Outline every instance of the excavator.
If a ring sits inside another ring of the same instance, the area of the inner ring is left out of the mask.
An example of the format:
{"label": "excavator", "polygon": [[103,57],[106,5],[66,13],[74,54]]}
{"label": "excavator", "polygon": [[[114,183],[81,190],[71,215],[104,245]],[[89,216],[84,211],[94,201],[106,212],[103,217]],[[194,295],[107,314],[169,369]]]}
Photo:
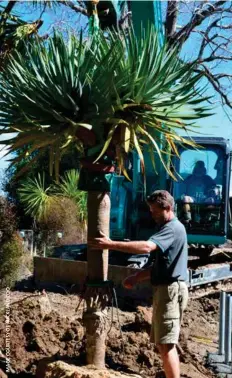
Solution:
{"label": "excavator", "polygon": [[189,148],[181,146],[179,150],[179,157],[173,157],[173,164],[178,177],[177,181],[170,179],[165,172],[154,173],[154,169],[148,160],[146,166],[146,194],[144,188],[142,175],[140,169],[139,159],[136,153],[132,153],[131,162],[132,178],[131,183],[122,176],[115,175],[112,184],[111,199],[112,203],[110,229],[112,238],[117,240],[128,239],[135,239],[139,240],[148,238],[154,228],[152,219],[149,214],[145,196],[158,189],[166,189],[172,194],[175,200],[175,212],[178,218],[186,227],[189,245],[197,245],[201,253],[209,254],[215,246],[222,245],[226,242],[229,224],[229,188],[231,156],[229,142],[223,138],[203,137],[193,138],[200,148]]}
{"label": "excavator", "polygon": [[[223,245],[227,240],[230,216],[229,195],[231,156],[229,141],[222,138],[210,137],[198,137],[192,138],[200,148],[179,145],[178,156],[174,156],[171,161],[177,180],[175,181],[168,176],[155,151],[153,156],[156,163],[156,172],[153,167],[149,157],[145,155],[146,179],[146,190],[144,184],[144,179],[141,169],[139,155],[134,151],[128,156],[127,171],[132,181],[116,173],[111,181],[111,200],[110,237],[115,240],[146,240],[154,231],[154,224],[148,209],[145,196],[158,189],[166,189],[172,194],[175,200],[175,212],[178,218],[186,227],[190,253],[192,249],[204,262],[204,266],[195,270],[190,267],[189,272],[189,286],[194,286],[231,278],[232,270],[229,262],[212,266],[207,265],[207,258],[214,248]],[[159,36],[160,44],[162,44],[164,36],[160,1],[100,1],[97,5],[101,28],[113,27],[120,28],[120,20],[130,17],[136,34],[140,32],[141,26],[149,22],[154,24]],[[148,255],[132,255],[115,253],[111,250],[109,258],[109,264],[133,266],[140,268],[144,267],[148,261]],[[80,245],[78,251],[83,258],[86,245]],[[86,6],[92,6],[87,0]]]}
{"label": "excavator", "polygon": [[[178,181],[170,180],[155,151],[154,156],[157,168],[155,173],[149,158],[146,163],[146,194],[144,187],[138,155],[134,152],[128,159],[128,168],[131,178],[131,182],[122,176],[115,175],[111,188],[112,209],[111,214],[111,236],[115,239],[128,239],[132,238],[139,239],[149,236],[151,232],[152,222],[147,213],[147,208],[145,199],[146,195],[157,189],[166,189],[171,192],[176,202],[176,213],[178,217],[184,224],[187,230],[189,244],[202,245],[206,246],[205,253],[209,252],[212,247],[224,244],[227,238],[228,224],[230,165],[230,152],[229,141],[222,138],[204,137],[194,138],[199,148],[185,147],[179,147],[179,156],[172,159],[173,168],[178,177]],[[139,34],[141,25],[145,26],[148,22],[154,24],[159,35],[161,45],[164,38],[160,1],[118,1],[100,1],[98,4],[101,27],[113,26],[118,28],[123,10],[125,18],[129,13],[135,32]],[[125,12],[125,4],[128,4]]]}
{"label": "excavator", "polygon": [[[172,165],[176,174],[177,180],[170,179],[155,152],[154,156],[157,169],[155,173],[149,158],[147,156],[146,169],[146,191],[144,185],[144,181],[140,167],[140,161],[137,152],[132,152],[128,159],[128,173],[131,178],[129,182],[124,176],[114,175],[111,185],[111,204],[110,237],[115,240],[139,240],[148,238],[154,230],[154,223],[149,213],[145,196],[157,189],[166,189],[172,194],[175,200],[175,212],[178,218],[186,227],[190,252],[193,251],[205,261],[214,248],[226,244],[229,227],[230,210],[229,201],[229,193],[231,162],[231,153],[229,141],[219,137],[196,137],[192,138],[200,148],[179,146],[179,157],[175,156],[172,159]],[[118,1],[100,1],[99,17],[103,27],[110,23],[119,28],[120,19],[124,11],[124,17],[130,16],[136,34],[140,32],[141,26],[149,22],[154,24],[159,35],[161,45],[164,38],[160,1]],[[206,282],[232,276],[229,264],[220,268],[204,269],[203,273],[190,271],[190,279],[194,284],[194,277],[199,281]],[[130,263],[142,267],[146,262],[146,256],[130,256],[126,263]],[[127,7],[125,11],[125,2]]]}

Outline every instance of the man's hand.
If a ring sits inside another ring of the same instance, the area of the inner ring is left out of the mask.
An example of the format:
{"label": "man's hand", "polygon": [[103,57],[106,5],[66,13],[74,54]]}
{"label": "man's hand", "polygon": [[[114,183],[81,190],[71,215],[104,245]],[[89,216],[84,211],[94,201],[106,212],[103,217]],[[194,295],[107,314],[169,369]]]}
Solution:
{"label": "man's hand", "polygon": [[136,275],[133,275],[126,277],[124,281],[123,280],[123,284],[124,288],[129,289],[133,289],[133,288],[137,283],[137,279]]}
{"label": "man's hand", "polygon": [[102,232],[100,230],[100,233],[101,237],[96,238],[92,238],[88,239],[88,246],[93,249],[106,249],[110,248],[111,244],[112,244],[112,240],[108,237]]}

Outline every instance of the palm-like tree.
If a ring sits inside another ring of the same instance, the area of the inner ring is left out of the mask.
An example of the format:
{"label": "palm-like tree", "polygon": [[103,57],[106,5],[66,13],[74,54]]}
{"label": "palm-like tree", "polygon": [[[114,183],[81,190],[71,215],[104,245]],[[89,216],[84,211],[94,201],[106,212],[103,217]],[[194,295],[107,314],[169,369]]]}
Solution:
{"label": "palm-like tree", "polygon": [[[71,35],[67,42],[58,33],[44,43],[35,40],[33,44],[27,45],[25,54],[15,53],[4,72],[4,80],[0,90],[1,109],[0,114],[2,133],[18,132],[16,136],[4,142],[10,146],[8,153],[27,146],[17,158],[17,161],[28,155],[32,157],[31,164],[48,148],[50,152],[50,172],[59,177],[59,161],[73,143],[82,155],[83,171],[88,184],[81,187],[88,191],[88,237],[96,237],[101,230],[108,236],[109,230],[110,199],[106,176],[111,174],[115,165],[126,175],[125,161],[130,151],[136,149],[140,157],[142,169],[145,170],[143,155],[144,146],[149,149],[152,162],[154,162],[154,151],[170,175],[174,178],[170,166],[166,163],[167,145],[170,154],[177,154],[176,143],[192,143],[179,136],[178,129],[186,130],[194,124],[195,120],[207,115],[207,110],[202,104],[204,98],[199,96],[200,90],[196,88],[201,77],[193,74],[193,65],[185,64],[179,60],[177,50],[169,51],[165,43],[161,48],[154,27],[149,27],[146,31],[142,30],[140,38],[136,38],[132,29],[125,35],[112,31],[105,34],[99,32],[88,41]],[[100,366],[104,366],[105,335],[105,317],[98,311],[106,306],[105,285],[107,279],[108,259],[108,251],[88,249],[88,276],[87,311],[85,315],[85,321],[87,332],[87,362]],[[14,158],[10,164],[16,163]]]}
{"label": "palm-like tree", "polygon": [[61,196],[72,200],[76,204],[78,220],[84,224],[87,222],[87,197],[85,192],[78,190],[79,173],[73,169],[69,171],[66,171],[62,177],[60,182],[48,185],[45,184],[45,176],[38,174],[38,177],[28,178],[23,182],[18,190],[20,199],[24,206],[26,213],[40,222],[46,220],[50,207],[53,201],[59,202]]}
{"label": "palm-like tree", "polygon": [[77,207],[78,218],[79,220],[83,225],[85,227],[87,220],[87,197],[86,192],[78,190],[79,174],[75,169],[71,169],[73,170],[66,171],[60,181],[58,185],[55,186],[54,191],[58,197],[59,196],[66,197],[74,201]]}
{"label": "palm-like tree", "polygon": [[62,229],[65,233],[65,240],[72,238],[75,231],[75,239],[82,239],[83,235],[83,230],[86,234],[87,210],[87,196],[85,192],[78,190],[79,173],[75,170],[65,171],[65,173],[61,178],[60,184],[56,183],[48,185],[45,184],[45,175],[38,174],[38,177],[30,177],[25,180],[18,189],[20,201],[25,209],[26,214],[30,215],[40,226],[44,230],[48,230],[52,228],[58,230]]}

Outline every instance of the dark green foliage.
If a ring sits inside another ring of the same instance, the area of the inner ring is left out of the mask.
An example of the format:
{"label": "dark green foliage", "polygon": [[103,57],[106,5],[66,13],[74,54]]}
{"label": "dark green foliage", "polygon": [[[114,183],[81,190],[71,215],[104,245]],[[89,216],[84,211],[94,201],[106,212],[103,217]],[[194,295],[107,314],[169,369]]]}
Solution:
{"label": "dark green foliage", "polygon": [[9,240],[12,236],[16,229],[17,225],[17,224],[14,205],[8,202],[4,197],[0,197],[0,233],[1,231],[0,245],[1,245]]}
{"label": "dark green foliage", "polygon": [[14,208],[14,206],[7,201],[4,197],[0,197],[0,287],[8,286],[12,286],[16,277],[16,273],[19,266],[21,262],[22,250],[23,252],[22,242],[20,238],[16,232],[17,223]]}
{"label": "dark green foliage", "polygon": [[30,214],[37,223],[41,241],[40,246],[44,243],[49,244],[57,244],[57,230],[63,233],[62,243],[75,244],[85,241],[86,233],[87,207],[87,194],[77,189],[79,177],[77,170],[73,170],[67,171],[61,179],[59,184],[55,183],[48,185],[45,182],[45,176],[39,174],[24,181],[18,191],[21,205],[24,207],[26,214]]}
{"label": "dark green foliage", "polygon": [[22,242],[19,237],[15,232],[8,240],[1,244],[0,251],[0,288],[8,286],[8,287],[12,287],[17,277],[17,271],[21,263],[21,259],[23,252]]}
{"label": "dark green foliage", "polygon": [[[30,157],[26,157],[22,162],[16,163],[13,167],[6,171],[3,183],[2,184],[2,190],[6,193],[7,199],[15,205],[16,214],[18,219],[18,225],[19,229],[29,229],[33,228],[33,219],[27,214],[25,214],[25,210],[20,201],[18,191],[19,187],[21,187],[22,183],[26,181],[30,178],[37,176],[38,172],[44,171],[44,178],[46,187],[52,184],[53,180],[49,174],[49,154],[47,150],[30,168],[30,170],[25,172],[23,175],[18,178],[18,174],[20,170],[27,166],[28,162],[30,162]],[[62,177],[66,171],[73,169],[79,170],[79,159],[78,153],[76,149],[72,149],[69,154],[66,154],[62,159],[60,166],[60,173]],[[15,153],[16,157],[21,154],[21,149]]]}

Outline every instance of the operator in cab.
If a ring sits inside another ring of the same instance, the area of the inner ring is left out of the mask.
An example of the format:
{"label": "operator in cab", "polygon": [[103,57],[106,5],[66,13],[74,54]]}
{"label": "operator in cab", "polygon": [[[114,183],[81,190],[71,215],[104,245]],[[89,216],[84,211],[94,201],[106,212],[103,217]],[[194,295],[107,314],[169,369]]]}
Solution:
{"label": "operator in cab", "polygon": [[199,160],[200,161],[197,161],[193,170],[192,174],[187,177],[184,182],[186,188],[185,193],[188,196],[192,197],[195,203],[196,202],[201,202],[205,200],[208,196],[209,195],[209,191],[215,187],[216,185],[215,181],[206,173],[205,163],[203,161]]}
{"label": "operator in cab", "polygon": [[[192,222],[201,223],[205,223],[215,215],[211,212],[214,210],[214,206],[221,203],[221,195],[219,186],[217,186],[215,181],[208,175],[206,170],[204,161],[198,160],[195,165],[192,174],[185,179],[183,183],[184,188],[184,192],[181,197],[182,207],[182,211],[180,215],[180,219],[182,223],[184,223],[187,229],[191,228]],[[202,206],[199,209],[194,206],[198,205]]]}

